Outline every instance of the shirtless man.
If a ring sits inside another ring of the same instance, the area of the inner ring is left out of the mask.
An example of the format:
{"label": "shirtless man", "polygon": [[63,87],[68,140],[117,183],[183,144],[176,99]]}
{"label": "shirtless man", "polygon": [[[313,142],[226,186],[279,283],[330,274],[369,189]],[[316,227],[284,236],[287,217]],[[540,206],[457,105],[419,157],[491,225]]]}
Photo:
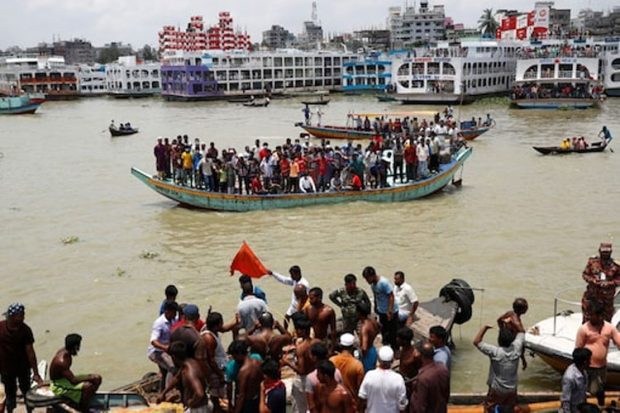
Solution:
{"label": "shirtless man", "polygon": [[236,396],[230,405],[229,411],[236,413],[256,413],[259,411],[260,397],[260,386],[263,378],[261,370],[261,364],[258,360],[248,357],[248,349],[247,344],[243,341],[238,340],[231,343],[228,351],[232,358],[241,365],[237,378],[236,387]]}
{"label": "shirtless man", "polygon": [[[513,310],[507,312],[498,318],[497,322],[500,329],[503,327],[511,329],[516,333],[525,333],[525,329],[521,319],[521,316],[527,312],[528,308],[528,301],[524,298],[516,298],[512,304]],[[527,363],[524,348],[521,357],[523,371],[527,368]]]}
{"label": "shirtless man", "polygon": [[308,297],[308,292],[306,288],[303,284],[299,284],[294,287],[293,294],[296,300],[296,312],[305,312],[306,308],[310,307],[310,303]]}
{"label": "shirtless man", "polygon": [[[270,312],[265,312],[258,319],[259,330],[253,334],[248,336],[246,340],[253,351],[261,355],[265,359],[273,359],[277,361],[281,359],[283,347],[291,343],[292,337],[276,320],[275,322],[273,316]],[[274,329],[277,329],[280,334],[275,334]],[[303,286],[301,288],[305,290]]]}
{"label": "shirtless man", "polygon": [[71,370],[72,358],[77,355],[80,349],[82,337],[77,334],[68,334],[65,339],[65,346],[59,350],[51,361],[49,371],[51,383],[50,390],[57,396],[68,399],[79,406],[80,411],[84,412],[88,411],[90,401],[98,389],[101,384],[102,380],[101,376],[94,374],[79,376],[75,376]]}
{"label": "shirtless man", "polygon": [[411,383],[417,374],[420,360],[417,360],[414,354],[414,348],[412,344],[413,336],[413,331],[408,327],[401,327],[397,333],[397,342],[400,348],[400,360],[399,373],[403,376],[407,390],[407,394],[410,395]]}
{"label": "shirtless man", "polygon": [[307,379],[307,375],[313,371],[316,367],[310,352],[312,345],[322,341],[310,337],[311,322],[306,318],[297,320],[295,327],[298,338],[295,347],[296,361],[292,361],[286,358],[282,359],[281,364],[288,365],[298,375],[294,380],[292,386],[291,394],[293,398],[293,412],[300,413],[305,413],[308,409],[305,391]]}
{"label": "shirtless man", "polygon": [[182,392],[181,396],[186,413],[207,413],[208,409],[208,399],[206,395],[206,378],[203,370],[199,362],[195,359],[187,356],[188,351],[186,343],[179,341],[171,342],[168,352],[172,358],[175,365],[179,371],[158,397],[157,402],[160,403],[165,399],[166,394],[174,388],[180,385]]}
{"label": "shirtless man", "polygon": [[610,323],[605,320],[605,306],[601,303],[597,301],[592,301],[587,304],[590,310],[589,319],[586,323],[581,325],[578,330],[575,343],[575,348],[588,348],[592,353],[590,365],[586,369],[589,386],[588,391],[597,397],[599,406],[603,406],[605,399],[605,386],[607,370],[607,357],[610,341],[613,341],[616,346],[620,346],[620,332]]}
{"label": "shirtless man", "polygon": [[319,396],[316,410],[310,413],[351,413],[355,412],[355,404],[352,395],[345,389],[343,385],[337,383],[334,376],[336,368],[333,363],[328,360],[322,360],[317,367],[317,376],[319,383],[317,390]]}
{"label": "shirtless man", "polygon": [[376,368],[377,358],[377,352],[374,343],[376,337],[380,330],[378,323],[374,318],[369,317],[371,310],[370,305],[363,303],[357,303],[356,309],[360,325],[360,332],[359,339],[361,355],[361,360],[364,366],[365,373]]}
{"label": "shirtless man", "polygon": [[322,302],[323,293],[322,289],[318,287],[310,289],[308,297],[309,297],[310,305],[304,312],[311,323],[314,331],[314,335],[316,339],[325,340],[329,338],[332,346],[335,346],[336,335],[336,315],[334,310],[329,306]]}

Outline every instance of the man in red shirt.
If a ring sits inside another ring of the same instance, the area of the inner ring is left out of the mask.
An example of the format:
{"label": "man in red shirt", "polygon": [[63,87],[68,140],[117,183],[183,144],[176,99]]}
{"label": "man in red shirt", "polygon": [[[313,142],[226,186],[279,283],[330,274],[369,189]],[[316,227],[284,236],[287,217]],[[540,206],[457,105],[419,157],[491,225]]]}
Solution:
{"label": "man in red shirt", "polygon": [[329,163],[326,157],[324,152],[321,152],[320,156],[316,160],[318,171],[318,191],[324,192],[327,188],[329,184],[328,169],[329,171],[328,165]]}
{"label": "man in red shirt", "polygon": [[412,181],[416,179],[417,159],[416,150],[415,145],[409,143],[405,145],[404,156],[406,173],[407,181]]}
{"label": "man in red shirt", "polygon": [[362,184],[361,180],[358,175],[354,174],[353,174],[352,178],[351,183],[352,190],[356,191],[360,191],[362,188]]}
{"label": "man in red shirt", "polygon": [[290,162],[287,156],[283,155],[280,158],[279,164],[280,168],[280,173],[282,178],[281,187],[283,188],[284,192],[288,192],[289,186],[290,163]]}

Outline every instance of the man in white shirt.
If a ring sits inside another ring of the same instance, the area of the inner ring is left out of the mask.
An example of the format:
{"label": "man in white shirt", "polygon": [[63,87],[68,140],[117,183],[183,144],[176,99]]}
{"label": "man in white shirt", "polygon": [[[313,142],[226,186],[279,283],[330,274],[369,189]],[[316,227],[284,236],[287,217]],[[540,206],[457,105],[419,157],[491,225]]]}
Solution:
{"label": "man in white shirt", "polygon": [[250,329],[255,327],[257,321],[262,314],[268,311],[268,308],[265,302],[254,295],[254,289],[251,283],[244,283],[242,286],[242,296],[244,297],[239,303],[237,307],[237,312],[239,315],[241,326],[239,326],[247,331]]}
{"label": "man in white shirt", "polygon": [[414,316],[419,304],[417,295],[411,285],[405,283],[405,275],[401,270],[394,273],[394,285],[395,283],[394,292],[395,298],[398,305],[398,314],[400,322],[409,325],[414,321]]}
{"label": "man in white shirt", "polygon": [[368,413],[398,413],[404,410],[408,403],[405,385],[403,377],[399,374],[391,370],[391,366],[394,355],[393,350],[388,345],[380,348],[378,356],[380,362],[379,368],[367,372],[363,380],[358,394],[360,406],[360,411],[365,411]]}
{"label": "man in white shirt", "polygon": [[316,187],[312,177],[306,174],[302,174],[302,176],[300,179],[299,183],[300,191],[303,193],[312,193],[316,192]]}
{"label": "man in white shirt", "polygon": [[309,289],[309,283],[302,275],[300,267],[297,265],[292,265],[289,270],[290,278],[277,273],[270,270],[268,270],[267,274],[272,276],[279,282],[285,285],[291,286],[293,290],[291,294],[291,302],[290,306],[285,315],[288,320],[291,315],[297,311],[297,299],[295,296],[294,291],[295,287],[299,284],[303,285],[306,289],[307,293]]}
{"label": "man in white shirt", "polygon": [[163,313],[153,322],[150,340],[150,344],[147,351],[148,359],[158,365],[161,373],[160,390],[163,390],[170,381],[176,372],[176,369],[172,359],[167,352],[170,342],[171,330],[172,324],[176,321],[176,317],[178,309],[177,303],[173,301],[166,301],[163,305]]}

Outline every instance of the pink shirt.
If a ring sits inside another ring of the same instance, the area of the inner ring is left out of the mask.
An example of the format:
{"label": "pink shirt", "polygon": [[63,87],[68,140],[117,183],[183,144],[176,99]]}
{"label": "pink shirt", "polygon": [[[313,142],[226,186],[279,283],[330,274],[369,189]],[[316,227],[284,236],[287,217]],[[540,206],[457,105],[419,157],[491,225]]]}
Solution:
{"label": "pink shirt", "polygon": [[590,367],[595,368],[605,367],[608,364],[606,359],[610,341],[611,339],[620,348],[620,332],[609,323],[610,322],[605,321],[600,331],[589,322],[581,325],[578,330],[575,345],[576,348],[588,348],[592,353]]}

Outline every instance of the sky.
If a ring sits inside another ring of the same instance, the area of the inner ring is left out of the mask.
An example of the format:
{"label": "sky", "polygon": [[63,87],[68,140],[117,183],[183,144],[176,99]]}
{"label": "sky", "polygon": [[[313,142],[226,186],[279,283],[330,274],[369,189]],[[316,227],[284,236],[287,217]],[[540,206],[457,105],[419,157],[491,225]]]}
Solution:
{"label": "sky", "polygon": [[[310,20],[312,0],[228,0],[224,1],[206,0],[0,0],[0,49],[16,46],[25,47],[34,46],[41,42],[51,42],[55,39],[67,40],[77,38],[89,40],[96,47],[114,41],[129,43],[136,49],[146,44],[157,46],[157,34],[163,25],[186,26],[190,16],[202,15],[207,25],[216,24],[218,11],[230,11],[236,27],[249,32],[253,42],[262,42],[262,32],[277,23],[295,34],[301,33],[303,21]],[[404,0],[317,0],[319,18],[325,34],[349,32],[360,29],[373,28],[384,28],[388,7],[405,5]],[[452,17],[455,23],[463,23],[468,27],[474,27],[484,8],[504,8],[528,11],[534,9],[534,0],[446,0],[434,2],[430,0],[430,5],[441,4],[445,6],[446,16]],[[555,8],[571,8],[574,16],[581,8],[588,7],[598,10],[607,10],[618,4],[618,0],[559,0],[555,2]],[[409,6],[414,4],[414,0],[409,0]]]}

